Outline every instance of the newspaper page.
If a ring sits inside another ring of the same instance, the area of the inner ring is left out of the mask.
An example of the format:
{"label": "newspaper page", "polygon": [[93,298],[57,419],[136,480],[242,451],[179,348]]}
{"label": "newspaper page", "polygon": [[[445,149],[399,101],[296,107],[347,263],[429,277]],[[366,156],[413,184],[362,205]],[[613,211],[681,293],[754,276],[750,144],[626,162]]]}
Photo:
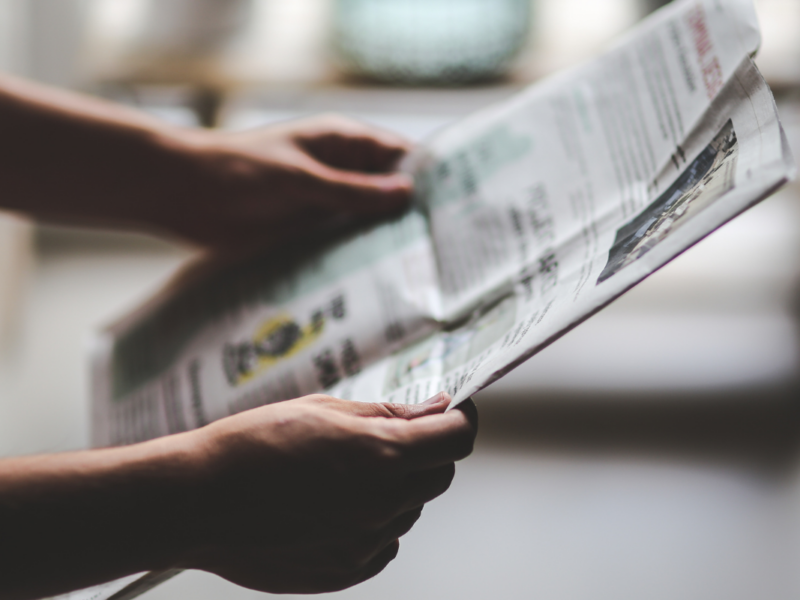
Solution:
{"label": "newspaper page", "polygon": [[771,92],[751,59],[760,44],[756,17],[750,0],[722,2],[682,2],[671,5],[638,28],[601,59],[532,87],[511,101],[487,109],[433,137],[416,158],[414,172],[431,233],[439,283],[440,330],[328,390],[336,397],[416,404],[442,388],[454,397],[453,407],[509,372],[721,225],[776,190],[793,175],[794,163],[785,141]]}
{"label": "newspaper page", "polygon": [[412,156],[407,166],[417,181],[417,205],[401,218],[314,249],[287,249],[168,288],[140,310],[101,333],[93,361],[93,432],[95,446],[128,444],[190,429],[253,407],[316,392],[364,402],[417,403],[445,389],[460,403],[538,352],[727,221],[774,192],[794,175],[794,165],[770,91],[751,59],[761,42],[752,0],[681,0],[652,15],[600,58],[546,80],[435,135]]}
{"label": "newspaper page", "polygon": [[125,444],[192,429],[228,415],[273,402],[325,390],[438,328],[439,300],[433,252],[424,215],[414,210],[394,221],[322,249],[284,250],[213,274],[195,285],[180,289],[134,318],[132,327],[113,328],[102,336],[94,368],[94,433],[96,446]]}
{"label": "newspaper page", "polygon": [[[750,0],[702,1],[675,2],[639,27],[602,58],[533,87],[510,102],[488,109],[436,136],[425,147],[416,172],[429,219],[440,284],[443,330],[415,349],[409,357],[389,358],[387,383],[400,371],[408,385],[420,385],[449,391],[457,404],[496,380],[616,298],[683,251],[778,188],[794,175],[794,162],[788,149],[770,90],[751,59],[760,43],[755,12]],[[390,390],[362,387],[354,398],[385,397]],[[388,398],[399,403],[419,397],[400,386]]]}

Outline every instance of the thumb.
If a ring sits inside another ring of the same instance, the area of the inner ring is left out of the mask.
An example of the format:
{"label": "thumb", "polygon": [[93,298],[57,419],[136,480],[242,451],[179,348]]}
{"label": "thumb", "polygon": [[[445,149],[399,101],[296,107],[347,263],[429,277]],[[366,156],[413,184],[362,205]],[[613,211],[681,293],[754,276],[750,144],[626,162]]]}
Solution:
{"label": "thumb", "polygon": [[367,417],[399,418],[409,420],[432,415],[444,413],[452,398],[446,392],[441,392],[421,404],[413,405],[386,403],[358,402],[337,399],[324,396],[324,401],[326,405],[337,410],[354,416]]}

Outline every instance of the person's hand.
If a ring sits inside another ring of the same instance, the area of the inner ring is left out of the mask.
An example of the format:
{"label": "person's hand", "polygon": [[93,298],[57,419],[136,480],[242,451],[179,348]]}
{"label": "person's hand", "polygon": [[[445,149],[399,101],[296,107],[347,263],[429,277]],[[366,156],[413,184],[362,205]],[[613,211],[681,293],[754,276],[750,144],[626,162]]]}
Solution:
{"label": "person's hand", "polygon": [[131,109],[105,101],[0,75],[0,164],[0,207],[53,223],[108,227],[170,235],[208,248],[231,251],[229,255],[292,242],[306,244],[338,227],[399,212],[409,202],[413,185],[411,177],[397,172],[399,161],[411,146],[405,139],[363,123],[330,114],[238,133],[179,128]]}
{"label": "person's hand", "polygon": [[188,152],[197,160],[199,185],[191,197],[178,196],[173,203],[154,207],[152,222],[173,234],[204,246],[229,248],[273,246],[317,233],[323,229],[397,212],[407,205],[412,193],[413,183],[410,176],[394,171],[399,161],[410,148],[410,144],[399,136],[340,116],[324,115],[240,133],[191,132]]}
{"label": "person's hand", "polygon": [[210,571],[242,586],[275,593],[310,593],[332,591],[352,586],[379,573],[397,555],[400,537],[409,531],[419,517],[424,504],[447,490],[454,475],[454,462],[471,453],[477,425],[474,405],[444,413],[450,399],[442,393],[421,406],[356,403],[317,395],[256,409],[217,422],[191,434],[202,437],[204,485],[196,500],[196,546],[203,549],[190,557],[186,567]]}

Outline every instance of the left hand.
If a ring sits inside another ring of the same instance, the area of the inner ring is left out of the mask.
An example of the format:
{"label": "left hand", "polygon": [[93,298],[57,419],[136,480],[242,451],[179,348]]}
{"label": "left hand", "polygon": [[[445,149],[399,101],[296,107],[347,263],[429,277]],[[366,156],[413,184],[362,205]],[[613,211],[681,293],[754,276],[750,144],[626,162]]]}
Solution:
{"label": "left hand", "polygon": [[412,145],[397,135],[337,115],[325,115],[240,133],[189,132],[187,147],[197,162],[200,184],[193,194],[154,211],[151,221],[161,229],[202,246],[222,248],[242,248],[274,246],[317,233],[325,228],[397,212],[406,206],[412,194],[413,182],[410,176],[393,170]]}

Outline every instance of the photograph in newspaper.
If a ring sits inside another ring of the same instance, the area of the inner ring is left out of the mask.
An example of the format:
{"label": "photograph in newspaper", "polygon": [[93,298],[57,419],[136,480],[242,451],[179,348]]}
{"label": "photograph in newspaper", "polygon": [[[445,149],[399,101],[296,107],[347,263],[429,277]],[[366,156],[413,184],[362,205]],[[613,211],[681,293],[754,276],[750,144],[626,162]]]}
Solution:
{"label": "photograph in newspaper", "polygon": [[618,230],[614,244],[610,250],[608,263],[598,279],[601,283],[649,251],[693,214],[707,206],[732,189],[737,166],[738,144],[732,121],[728,121],[716,137],[686,169],[671,187],[634,219]]}

